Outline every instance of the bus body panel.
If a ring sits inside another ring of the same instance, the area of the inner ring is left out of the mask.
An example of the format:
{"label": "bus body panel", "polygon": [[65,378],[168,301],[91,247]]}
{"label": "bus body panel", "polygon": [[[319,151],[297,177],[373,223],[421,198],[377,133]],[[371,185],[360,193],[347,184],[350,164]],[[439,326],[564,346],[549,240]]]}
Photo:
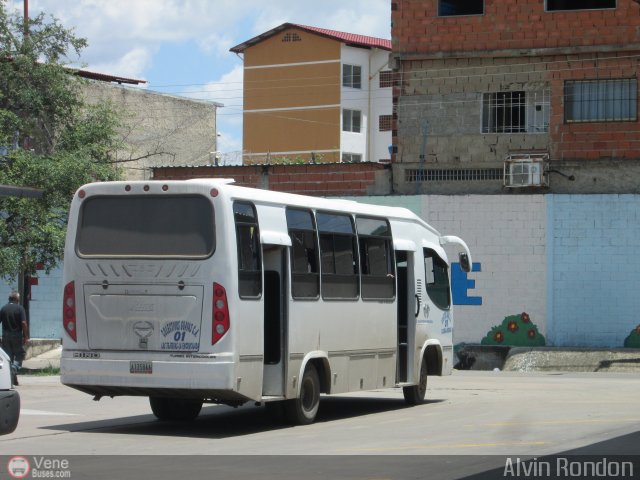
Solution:
{"label": "bus body panel", "polygon": [[[75,284],[75,340],[64,331],[61,382],[94,395],[170,395],[232,403],[269,398],[297,398],[301,378],[308,362],[320,362],[326,379],[325,392],[336,393],[417,384],[421,362],[428,346],[436,348],[443,359],[440,374],[450,373],[452,365],[452,308],[439,309],[426,292],[425,256],[427,249],[448,265],[447,257],[439,242],[440,234],[408,210],[264,191],[228,185],[227,181],[197,180],[158,182],[115,182],[85,185],[81,190],[86,198],[135,195],[202,196],[212,204],[215,250],[207,258],[105,257],[81,257],[76,246],[82,197],[77,193],[71,206],[64,265],[64,284]],[[317,299],[293,299],[291,289],[291,260],[292,242],[287,229],[286,209],[291,207],[318,212],[380,218],[389,221],[395,253],[406,260],[407,289],[399,299],[397,288],[393,298],[367,300],[359,293],[356,299],[324,299],[321,288]],[[235,201],[254,205],[259,228],[262,281],[261,295],[250,298],[240,295],[238,275],[238,243],[233,206]],[[408,338],[406,381],[398,381],[398,302],[406,303]],[[224,289],[229,329],[215,342],[215,285]],[[272,339],[278,339],[279,357],[271,362],[264,350]],[[274,324],[265,324],[266,313],[275,307],[279,312]],[[281,304],[265,295],[265,291],[279,292]],[[266,290],[265,282],[279,283],[278,288]]]}

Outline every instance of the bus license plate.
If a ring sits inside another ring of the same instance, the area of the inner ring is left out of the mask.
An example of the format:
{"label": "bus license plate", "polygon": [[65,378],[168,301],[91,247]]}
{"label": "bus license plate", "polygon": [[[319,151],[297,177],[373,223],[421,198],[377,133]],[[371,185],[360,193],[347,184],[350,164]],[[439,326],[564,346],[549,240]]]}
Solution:
{"label": "bus license plate", "polygon": [[130,374],[152,374],[152,361],[130,361]]}

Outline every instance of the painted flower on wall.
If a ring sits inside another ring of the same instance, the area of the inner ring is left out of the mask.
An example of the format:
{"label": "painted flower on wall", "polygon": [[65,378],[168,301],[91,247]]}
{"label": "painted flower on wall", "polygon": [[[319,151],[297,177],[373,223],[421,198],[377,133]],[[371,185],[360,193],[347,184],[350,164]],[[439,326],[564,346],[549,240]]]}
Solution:
{"label": "painted flower on wall", "polygon": [[523,313],[505,317],[501,324],[493,327],[482,340],[480,344],[487,345],[529,346],[544,346],[546,343],[544,336],[540,334],[538,328],[532,321],[528,313],[524,312]]}

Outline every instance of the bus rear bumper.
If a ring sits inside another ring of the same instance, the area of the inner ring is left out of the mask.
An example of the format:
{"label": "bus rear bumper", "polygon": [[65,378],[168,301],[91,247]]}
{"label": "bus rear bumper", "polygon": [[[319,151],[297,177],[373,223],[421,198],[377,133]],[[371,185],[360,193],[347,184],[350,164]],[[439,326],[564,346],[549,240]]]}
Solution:
{"label": "bus rear bumper", "polygon": [[184,359],[136,360],[116,358],[77,358],[63,353],[61,360],[61,383],[97,397],[130,395],[135,396],[158,396],[182,398],[195,398],[226,403],[233,402],[242,403],[249,399],[237,392],[235,388],[237,384],[232,354],[227,358]]}

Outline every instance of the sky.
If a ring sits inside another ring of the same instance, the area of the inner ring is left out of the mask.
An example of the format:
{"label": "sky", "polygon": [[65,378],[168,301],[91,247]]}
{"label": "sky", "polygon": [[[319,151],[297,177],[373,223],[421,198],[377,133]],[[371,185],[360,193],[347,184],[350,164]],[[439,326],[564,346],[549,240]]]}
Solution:
{"label": "sky", "polygon": [[[77,36],[88,39],[88,46],[74,63],[88,70],[148,81],[144,88],[164,93],[217,102],[225,106],[218,109],[218,150],[231,159],[242,150],[242,60],[230,48],[286,22],[390,39],[390,0],[384,0],[145,0],[29,0],[30,17],[42,12],[57,19],[67,28],[72,28]],[[16,9],[21,16],[23,9],[23,0],[6,0],[8,10]]]}

